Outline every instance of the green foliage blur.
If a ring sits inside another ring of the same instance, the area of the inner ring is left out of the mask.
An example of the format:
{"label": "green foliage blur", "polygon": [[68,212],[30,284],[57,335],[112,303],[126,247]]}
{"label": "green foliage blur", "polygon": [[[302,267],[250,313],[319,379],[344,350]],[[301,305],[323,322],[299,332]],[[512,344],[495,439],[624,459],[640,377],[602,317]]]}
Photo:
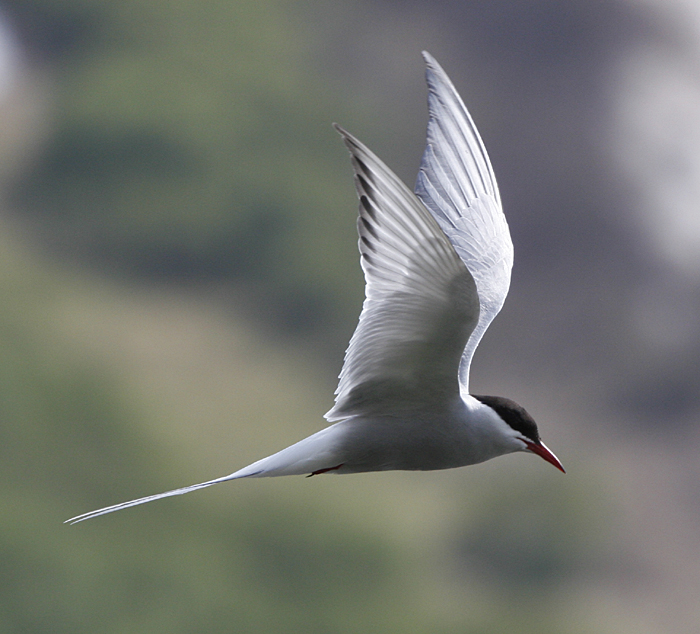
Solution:
{"label": "green foliage blur", "polygon": [[273,326],[309,333],[324,327],[347,295],[337,280],[349,277],[349,259],[334,257],[338,250],[354,251],[350,200],[337,195],[351,191],[346,154],[330,124],[334,117],[342,120],[347,109],[337,100],[330,102],[320,74],[309,72],[307,43],[314,30],[295,15],[295,3],[284,1],[134,1],[54,2],[33,0],[34,12],[46,11],[65,30],[65,20],[74,25],[57,63],[56,132],[38,165],[26,173],[15,194],[16,203],[41,227],[48,245],[111,273],[138,279],[192,283],[232,281],[253,289],[250,300],[265,309]]}
{"label": "green foliage blur", "polygon": [[[315,25],[299,17],[311,8],[288,0],[18,0],[5,2],[41,54],[48,59],[56,86],[53,133],[39,159],[13,188],[13,206],[49,252],[38,256],[4,236],[0,241],[0,416],[2,420],[0,542],[0,632],[117,633],[406,633],[585,632],[585,625],[550,613],[549,606],[574,605],[574,595],[566,594],[593,548],[604,552],[605,541],[589,544],[588,534],[604,535],[599,505],[569,483],[529,487],[514,476],[522,462],[498,478],[484,466],[486,487],[478,474],[437,474],[419,481],[413,475],[261,482],[173,499],[68,528],[60,521],[90,509],[212,477],[243,465],[235,460],[256,459],[320,427],[328,380],[312,376],[300,341],[352,325],[359,311],[362,287],[356,252],[351,174],[346,153],[329,122],[363,117],[325,89],[323,73],[309,60]],[[225,286],[238,310],[259,323],[258,335],[236,335],[241,351],[219,341],[183,370],[164,352],[203,339],[208,312],[155,311],[161,339],[138,321],[148,311],[132,293],[204,288]],[[222,440],[193,441],[178,435],[186,424]],[[283,332],[272,347],[256,338],[265,329]],[[252,380],[231,395],[229,385],[247,374]],[[183,333],[166,342],[170,318]],[[102,345],[121,326],[125,338]],[[169,434],[178,438],[166,449],[158,441]],[[229,398],[219,413],[212,401]]]}

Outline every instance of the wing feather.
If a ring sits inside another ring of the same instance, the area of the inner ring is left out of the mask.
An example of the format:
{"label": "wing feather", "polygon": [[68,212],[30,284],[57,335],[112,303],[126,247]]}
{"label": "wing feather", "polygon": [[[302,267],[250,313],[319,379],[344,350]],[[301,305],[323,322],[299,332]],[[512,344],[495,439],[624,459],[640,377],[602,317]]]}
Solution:
{"label": "wing feather", "polygon": [[429,89],[429,118],[426,147],[418,175],[415,193],[436,220],[473,276],[478,292],[480,308],[479,320],[466,345],[459,368],[459,376],[462,392],[468,392],[470,366],[473,355],[484,333],[501,308],[508,292],[513,258],[513,248],[494,173],[484,145],[470,115],[445,72],[429,54],[424,52],[426,63],[426,77]]}
{"label": "wing feather", "polygon": [[366,278],[366,296],[358,325],[348,347],[336,394],[336,405],[325,415],[330,422],[361,414],[390,414],[400,416],[401,412],[448,407],[459,394],[457,373],[463,349],[478,320],[479,302],[474,279],[437,222],[420,201],[379,159],[354,137],[336,126],[350,151],[358,195],[360,200],[358,226],[361,263]]}

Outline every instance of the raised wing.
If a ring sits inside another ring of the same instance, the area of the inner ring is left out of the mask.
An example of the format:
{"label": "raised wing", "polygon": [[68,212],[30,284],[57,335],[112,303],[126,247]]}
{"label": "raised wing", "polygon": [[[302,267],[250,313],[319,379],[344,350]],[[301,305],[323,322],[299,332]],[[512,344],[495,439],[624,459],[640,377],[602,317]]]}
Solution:
{"label": "raised wing", "polygon": [[431,411],[449,406],[459,394],[457,373],[463,349],[478,320],[479,302],[474,279],[435,220],[416,196],[374,154],[348,133],[336,126],[350,151],[360,203],[358,226],[361,263],[366,278],[366,296],[358,326],[348,347],[336,394],[336,404],[326,415],[327,420],[333,421],[360,414],[393,414],[425,408]]}
{"label": "raised wing", "polygon": [[462,391],[468,393],[469,373],[472,357],[484,333],[501,308],[508,292],[513,258],[513,247],[494,174],[485,147],[467,110],[447,75],[440,66],[428,53],[424,52],[429,93],[428,101],[430,118],[427,133],[427,144],[419,171],[415,192],[434,217],[475,280],[480,304],[479,320],[466,345],[459,368],[459,379]]}

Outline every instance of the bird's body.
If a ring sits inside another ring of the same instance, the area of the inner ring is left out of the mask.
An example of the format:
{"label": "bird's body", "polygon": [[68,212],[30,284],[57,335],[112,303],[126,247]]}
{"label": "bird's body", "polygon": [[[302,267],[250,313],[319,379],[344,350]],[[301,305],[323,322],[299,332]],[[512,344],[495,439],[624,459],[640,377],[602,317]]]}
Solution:
{"label": "bird's body", "polygon": [[469,395],[466,399],[458,398],[445,411],[408,412],[403,415],[354,416],[334,424],[273,455],[256,462],[231,476],[237,477],[316,474],[325,472],[348,473],[395,470],[434,470],[454,468],[481,462],[502,454],[520,450],[521,444],[511,441],[508,427],[493,410]]}
{"label": "bird's body", "polygon": [[426,53],[430,116],[427,143],[414,194],[363,144],[336,125],[351,154],[360,204],[358,226],[361,261],[366,281],[366,297],[357,329],[351,339],[340,376],[335,405],[325,416],[333,425],[225,477],[108,507],[67,520],[72,523],[132,506],[240,478],[399,470],[435,470],[466,466],[519,450],[533,452],[564,471],[557,458],[540,440],[536,424],[522,407],[503,397],[470,395],[468,387],[471,360],[481,337],[503,305],[509,286],[514,251],[493,172],[485,148],[467,111],[443,69]]}

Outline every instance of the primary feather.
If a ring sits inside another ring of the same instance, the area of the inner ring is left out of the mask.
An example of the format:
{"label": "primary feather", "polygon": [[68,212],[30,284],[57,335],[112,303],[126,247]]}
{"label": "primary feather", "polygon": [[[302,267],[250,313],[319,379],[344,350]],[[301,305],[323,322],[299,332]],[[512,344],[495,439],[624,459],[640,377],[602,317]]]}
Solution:
{"label": "primary feather", "polygon": [[336,125],[351,153],[360,203],[358,225],[361,262],[366,281],[366,297],[356,330],[348,347],[336,394],[336,404],[325,416],[330,422],[354,415],[397,413],[407,409],[432,410],[448,403],[459,394],[457,372],[462,351],[477,322],[479,311],[479,301],[473,277],[438,224],[418,198],[370,151],[349,133]]}
{"label": "primary feather", "polygon": [[429,210],[474,278],[478,292],[480,307],[479,321],[469,339],[461,359],[459,374],[462,392],[469,394],[469,371],[474,352],[487,328],[501,309],[508,293],[513,259],[513,247],[497,184],[487,152],[472,119],[452,83],[442,68],[428,53],[424,52],[428,89],[429,120],[426,146],[419,171],[415,190],[418,197]]}

